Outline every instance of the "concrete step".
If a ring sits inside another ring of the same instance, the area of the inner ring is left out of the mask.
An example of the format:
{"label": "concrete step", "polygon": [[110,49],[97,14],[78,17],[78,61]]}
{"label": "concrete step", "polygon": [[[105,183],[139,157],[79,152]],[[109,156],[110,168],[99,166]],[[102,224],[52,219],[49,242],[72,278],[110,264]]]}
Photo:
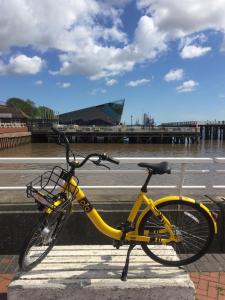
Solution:
{"label": "concrete step", "polygon": [[[190,300],[194,299],[194,286],[187,273],[182,269],[174,267],[166,267],[159,264],[150,259],[143,251],[139,245],[132,251],[127,282],[122,282],[120,278],[126,258],[127,246],[123,246],[121,249],[117,250],[108,245],[80,245],[78,246],[55,246],[44,260],[30,272],[18,274],[17,279],[12,282],[8,289],[8,300],[29,299],[35,300],[66,299],[76,300],[103,299],[113,300],[126,299],[135,299],[140,298],[144,300],[150,299],[171,300],[181,299]],[[175,254],[170,248],[166,247],[166,255],[175,256]],[[160,246],[159,251],[163,251],[163,246]]]}

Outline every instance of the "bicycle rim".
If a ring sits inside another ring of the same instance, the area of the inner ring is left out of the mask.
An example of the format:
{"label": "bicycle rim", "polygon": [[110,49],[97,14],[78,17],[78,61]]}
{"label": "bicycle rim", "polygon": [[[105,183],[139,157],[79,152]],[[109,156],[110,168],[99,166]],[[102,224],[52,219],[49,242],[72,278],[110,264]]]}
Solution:
{"label": "bicycle rim", "polygon": [[173,228],[175,235],[179,237],[179,242],[172,242],[166,245],[161,244],[160,239],[169,237],[169,234],[165,232],[163,233],[158,232],[164,228],[161,222],[149,211],[143,218],[139,227],[139,234],[143,235],[147,233],[152,239],[153,242],[149,243],[142,243],[142,247],[146,254],[156,261],[162,264],[174,266],[178,266],[188,264],[198,259],[206,252],[212,241],[214,234],[214,229],[212,221],[209,216],[199,205],[179,200],[173,200],[175,201],[165,202],[157,206],[157,207],[166,217],[170,222]]}
{"label": "bicycle rim", "polygon": [[57,240],[65,222],[69,214],[71,205],[69,205],[64,211],[53,213],[50,215],[43,215],[41,220],[31,233],[31,234],[25,242],[24,246],[19,258],[19,266],[22,271],[27,271],[31,269],[41,262],[47,255],[55,244]]}

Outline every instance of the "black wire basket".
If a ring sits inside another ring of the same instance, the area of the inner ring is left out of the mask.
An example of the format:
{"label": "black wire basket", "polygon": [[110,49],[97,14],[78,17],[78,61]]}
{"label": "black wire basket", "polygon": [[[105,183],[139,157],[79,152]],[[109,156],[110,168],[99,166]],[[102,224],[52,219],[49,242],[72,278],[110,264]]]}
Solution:
{"label": "black wire basket", "polygon": [[64,202],[68,202],[68,200],[72,201],[75,197],[77,191],[78,181],[77,177],[75,177],[76,181],[76,185],[72,185],[69,181],[71,176],[68,171],[58,166],[56,166],[50,171],[44,173],[33,180],[27,185],[27,197],[31,197],[35,199],[35,201],[43,207],[52,207],[56,200],[60,198]]}

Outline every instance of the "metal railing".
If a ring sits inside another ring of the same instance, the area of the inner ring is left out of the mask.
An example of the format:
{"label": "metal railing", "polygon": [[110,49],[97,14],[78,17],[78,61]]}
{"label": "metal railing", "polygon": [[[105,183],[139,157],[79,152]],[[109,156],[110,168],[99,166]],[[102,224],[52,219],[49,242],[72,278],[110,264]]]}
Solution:
{"label": "metal railing", "polygon": [[[123,125],[111,126],[81,126],[70,124],[66,125],[58,125],[58,129],[62,129],[65,132],[98,132],[102,133],[106,132],[119,133],[128,133],[133,132],[138,133],[159,132],[200,132],[200,128],[184,127],[176,127],[146,126],[127,126]],[[52,124],[50,123],[35,123],[37,124],[32,124],[32,126],[30,127],[32,131],[39,130],[47,130],[51,131],[51,128]]]}
{"label": "metal railing", "polygon": [[[114,158],[120,160],[121,164],[119,169],[106,170],[102,169],[81,169],[76,171],[78,175],[83,173],[94,174],[115,173],[128,175],[130,173],[137,174],[146,172],[144,169],[123,169],[123,164],[130,164],[142,162],[154,163],[158,163],[162,161],[167,161],[171,164],[179,165],[179,168],[172,168],[172,174],[176,174],[179,175],[178,182],[168,185],[151,185],[147,187],[156,190],[156,189],[163,190],[172,190],[176,189],[181,196],[183,190],[194,191],[207,191],[207,189],[213,189],[215,192],[223,190],[225,191],[225,181],[224,185],[208,184],[185,185],[184,183],[186,175],[197,175],[202,176],[208,174],[213,175],[225,175],[225,170],[217,169],[221,164],[225,164],[225,158],[211,158],[177,157],[116,157]],[[61,164],[65,163],[65,157],[31,157],[27,158],[23,157],[0,157],[0,174],[16,174],[20,175],[29,174],[40,174],[45,171],[42,169],[13,169],[9,170],[2,166],[17,164],[30,164],[34,165],[43,164]],[[142,185],[87,185],[83,186],[81,185],[82,188],[89,189],[139,189]],[[16,186],[0,186],[0,191],[13,191],[25,190],[27,186]],[[207,168],[188,169],[189,165],[193,168],[193,166],[205,165]],[[83,158],[78,157],[77,160],[82,160]]]}
{"label": "metal railing", "polygon": [[225,121],[218,121],[216,120],[212,121],[206,120],[208,121],[202,121],[198,120],[200,121],[194,121],[178,122],[173,122],[165,123],[161,123],[160,126],[164,126],[168,127],[172,126],[173,127],[177,127],[182,126],[180,127],[187,126],[199,126],[216,125],[225,125]]}
{"label": "metal railing", "polygon": [[14,128],[27,127],[26,123],[21,123],[19,122],[15,123],[17,122],[12,122],[8,123],[0,122],[0,128]]}
{"label": "metal railing", "polygon": [[168,128],[158,127],[152,127],[144,126],[146,127],[134,126],[117,126],[97,127],[99,126],[91,127],[83,127],[79,126],[79,127],[71,125],[63,125],[63,130],[67,132],[73,131],[74,132],[118,132],[125,133],[136,132],[138,133],[155,132],[200,132],[200,128],[180,127],[175,127],[177,128],[172,127]]}

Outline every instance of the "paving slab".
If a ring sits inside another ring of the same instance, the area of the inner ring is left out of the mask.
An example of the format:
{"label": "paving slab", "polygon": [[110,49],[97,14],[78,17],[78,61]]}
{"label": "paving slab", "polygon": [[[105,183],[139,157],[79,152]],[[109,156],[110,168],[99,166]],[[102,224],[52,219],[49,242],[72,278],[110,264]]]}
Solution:
{"label": "paving slab", "polygon": [[[75,300],[104,299],[109,300],[130,299],[136,299],[141,297],[142,300],[170,300],[168,299],[190,300],[194,299],[195,290],[194,285],[186,271],[182,269],[174,267],[166,267],[159,264],[150,259],[143,251],[139,245],[132,251],[128,276],[128,280],[124,282],[120,280],[121,273],[126,259],[127,246],[124,246],[118,250],[113,249],[110,245],[90,245],[78,246],[55,246],[45,259],[37,266],[32,270],[26,273],[18,273],[16,279],[9,284],[8,293],[8,300],[28,299],[37,300],[68,299]],[[165,246],[166,255],[175,255],[173,251]],[[163,251],[160,245],[159,252]]]}

